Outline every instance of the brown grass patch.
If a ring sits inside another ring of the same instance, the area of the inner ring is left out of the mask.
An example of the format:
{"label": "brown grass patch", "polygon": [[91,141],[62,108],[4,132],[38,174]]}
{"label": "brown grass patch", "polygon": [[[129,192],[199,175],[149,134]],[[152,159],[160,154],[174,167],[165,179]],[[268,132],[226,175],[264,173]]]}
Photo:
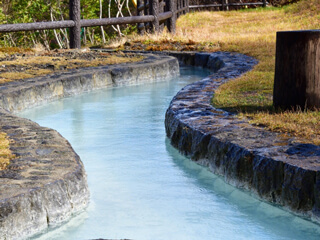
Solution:
{"label": "brown grass patch", "polygon": [[307,143],[312,143],[320,146],[320,111],[301,111],[286,111],[277,113],[273,112],[260,112],[252,114],[240,114],[250,119],[250,123],[258,126],[262,126],[272,131],[285,133],[291,136],[302,138],[300,141]]}
{"label": "brown grass patch", "polygon": [[4,170],[9,164],[11,159],[12,159],[16,156],[14,155],[13,155],[9,148],[10,142],[10,141],[5,133],[0,133],[0,170]]}
{"label": "brown grass patch", "polygon": [[2,56],[0,53],[0,83],[9,82],[15,80],[35,77],[45,75],[56,72],[61,72],[73,69],[102,66],[107,65],[141,61],[143,57],[131,54],[109,53],[72,50],[62,50],[47,52],[28,52],[22,53],[15,48],[16,52],[9,51],[5,52],[3,48]]}

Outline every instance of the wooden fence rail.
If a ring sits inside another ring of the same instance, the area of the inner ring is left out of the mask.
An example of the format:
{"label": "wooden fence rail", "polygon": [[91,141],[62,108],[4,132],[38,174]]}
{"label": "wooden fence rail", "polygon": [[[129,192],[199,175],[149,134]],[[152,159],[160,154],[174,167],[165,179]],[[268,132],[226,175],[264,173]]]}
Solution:
{"label": "wooden fence rail", "polygon": [[177,6],[177,1],[182,1],[186,3],[189,0],[138,0],[137,16],[99,19],[81,19],[80,12],[80,0],[69,0],[69,14],[70,20],[61,21],[26,23],[16,24],[6,24],[0,25],[0,32],[9,32],[28,31],[52,29],[69,28],[70,30],[70,48],[81,48],[81,39],[80,35],[82,26],[83,27],[129,24],[138,24],[139,33],[144,33],[145,30],[158,32],[160,29],[160,25],[166,23],[169,31],[173,33],[175,32],[176,12],[180,10]]}
{"label": "wooden fence rail", "polygon": [[229,2],[225,0],[221,0],[220,3],[209,4],[199,5],[190,5],[189,8],[192,9],[207,8],[218,7],[222,9],[220,10],[227,10],[229,6],[261,6],[266,7],[268,3],[266,0],[262,0],[261,2],[257,2],[243,3],[244,2],[236,3],[229,3]]}
{"label": "wooden fence rail", "polygon": [[[70,48],[81,48],[81,28],[83,27],[102,26],[128,24],[137,24],[139,34],[143,34],[147,31],[152,32],[158,32],[166,25],[170,33],[175,33],[176,25],[176,21],[178,17],[188,12],[190,8],[198,8],[202,6],[189,6],[189,0],[137,0],[137,16],[112,18],[94,19],[81,19],[80,10],[80,0],[69,0],[69,14],[70,20],[45,22],[26,23],[16,24],[6,24],[0,25],[0,32],[9,32],[28,31],[67,28],[70,28]],[[224,4],[226,0],[222,0],[221,4],[215,5],[213,6],[222,6],[223,9],[225,6],[240,5],[234,3]],[[266,0],[263,0],[262,5],[266,6]],[[206,7],[210,7],[210,5],[206,5]],[[248,2],[246,5],[250,5]],[[255,3],[256,6],[259,3]]]}

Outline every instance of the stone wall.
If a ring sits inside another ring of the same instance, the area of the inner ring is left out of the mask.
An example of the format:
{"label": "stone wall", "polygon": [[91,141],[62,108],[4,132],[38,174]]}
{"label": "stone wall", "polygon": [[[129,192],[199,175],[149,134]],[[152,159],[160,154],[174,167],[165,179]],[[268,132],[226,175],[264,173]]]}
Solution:
{"label": "stone wall", "polygon": [[[219,64],[221,68],[216,73],[202,80],[185,87],[174,97],[166,113],[165,123],[167,136],[171,139],[171,143],[183,153],[198,163],[207,167],[214,173],[223,176],[226,182],[237,187],[245,189],[254,193],[261,199],[283,207],[299,215],[320,223],[320,147],[315,145],[299,143],[294,137],[286,138],[277,133],[267,131],[262,128],[255,127],[249,124],[247,120],[240,119],[228,112],[214,108],[210,103],[215,90],[220,85],[252,68],[256,63],[254,59],[240,54],[222,53],[213,53],[207,59],[219,59],[224,62]],[[189,61],[199,64],[199,60],[194,61],[196,56],[189,58],[183,57]],[[208,65],[201,55],[203,66]]]}
{"label": "stone wall", "polygon": [[73,215],[86,208],[89,201],[89,193],[86,175],[82,162],[69,143],[59,133],[54,130],[42,127],[31,121],[16,116],[12,113],[57,99],[78,94],[100,88],[107,88],[164,80],[178,75],[179,71],[178,61],[174,57],[163,56],[145,55],[145,59],[140,62],[75,70],[65,73],[30,79],[0,85],[0,131],[7,133],[11,141],[10,149],[17,157],[10,164],[6,170],[0,171],[0,239],[24,239],[44,231],[50,226],[56,226],[68,220]]}

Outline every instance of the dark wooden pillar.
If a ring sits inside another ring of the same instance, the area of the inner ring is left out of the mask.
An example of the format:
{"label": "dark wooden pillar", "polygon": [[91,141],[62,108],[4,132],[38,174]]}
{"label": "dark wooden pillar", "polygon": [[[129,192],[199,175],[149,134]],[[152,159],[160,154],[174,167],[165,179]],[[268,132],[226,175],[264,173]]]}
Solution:
{"label": "dark wooden pillar", "polygon": [[267,3],[266,0],[261,1],[263,2],[263,7],[266,7]]}
{"label": "dark wooden pillar", "polygon": [[166,0],[166,9],[167,11],[171,11],[173,15],[172,16],[172,17],[168,19],[167,23],[167,27],[169,32],[174,34],[176,31],[176,20],[177,18],[176,13],[176,9],[177,5],[176,4],[176,0]]}
{"label": "dark wooden pillar", "polygon": [[[181,0],[176,0],[176,6],[177,8],[175,9],[180,10],[181,8]],[[178,19],[181,13],[177,13],[177,19]]]}
{"label": "dark wooden pillar", "polygon": [[189,11],[189,4],[190,6],[189,0],[185,0],[186,2],[186,4],[187,8],[186,13],[189,13],[190,9]]}
{"label": "dark wooden pillar", "polygon": [[224,11],[225,9],[225,0],[221,0],[221,6],[222,4],[221,10]]}
{"label": "dark wooden pillar", "polygon": [[[148,0],[144,0],[144,14],[145,16],[149,15],[150,11],[149,12],[150,7],[149,2]],[[150,32],[150,25],[151,25],[150,23],[146,23],[145,26],[145,30],[148,32]]]}
{"label": "dark wooden pillar", "polygon": [[80,49],[81,47],[81,40],[80,35],[81,31],[80,18],[80,0],[69,0],[69,12],[70,20],[73,20],[75,24],[75,26],[71,28],[70,29],[70,48],[76,49]]}
{"label": "dark wooden pillar", "polygon": [[[165,12],[165,7],[166,3],[165,0],[159,0],[159,12],[158,10],[159,15]],[[164,29],[164,27],[165,25],[163,21],[158,23],[160,24],[159,26],[159,30],[161,33]]]}
{"label": "dark wooden pillar", "polygon": [[276,108],[289,109],[296,109],[297,106],[303,109],[307,108],[311,109],[316,108],[320,108],[320,30],[308,30],[306,31],[299,31],[277,32],[276,55],[276,63],[274,85],[273,103]]}
{"label": "dark wooden pillar", "polygon": [[[137,0],[137,16],[143,16],[144,14],[144,9],[142,7],[144,3],[143,4],[143,0]],[[144,34],[145,28],[144,23],[139,23],[137,24],[138,32],[141,36],[142,35]]]}
{"label": "dark wooden pillar", "polygon": [[187,0],[183,0],[184,2],[184,8],[186,8],[184,11],[184,13],[185,15],[188,11],[188,7]]}
{"label": "dark wooden pillar", "polygon": [[155,18],[153,22],[152,23],[152,31],[157,32],[159,32],[159,4],[159,0],[149,0],[150,6],[150,14],[154,16]]}

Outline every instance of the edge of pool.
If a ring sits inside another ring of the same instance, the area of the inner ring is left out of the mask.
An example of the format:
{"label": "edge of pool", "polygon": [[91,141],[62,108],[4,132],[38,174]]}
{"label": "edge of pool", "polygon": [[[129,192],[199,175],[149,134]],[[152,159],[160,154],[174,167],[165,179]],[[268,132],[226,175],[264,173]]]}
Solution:
{"label": "edge of pool", "polygon": [[260,199],[284,208],[299,216],[320,224],[320,146],[299,143],[295,137],[285,138],[279,133],[271,132],[261,128],[253,126],[245,119],[239,119],[234,114],[212,107],[211,100],[215,91],[219,86],[229,80],[240,76],[247,71],[253,68],[257,61],[250,57],[241,54],[218,52],[210,54],[202,53],[180,54],[180,59],[183,63],[205,67],[212,66],[217,66],[215,73],[200,81],[191,84],[183,88],[172,100],[166,113],[165,122],[166,133],[173,146],[199,164],[207,167],[214,173],[223,177],[227,183],[252,193]]}
{"label": "edge of pool", "polygon": [[177,59],[169,56],[163,56],[144,54],[145,59],[139,62],[74,70],[64,73],[48,75],[47,76],[7,83],[0,86],[0,129],[7,134],[11,142],[10,149],[17,157],[10,164],[6,170],[0,171],[0,239],[25,239],[45,231],[50,226],[56,226],[70,219],[71,216],[85,209],[88,205],[90,196],[88,187],[86,174],[81,160],[68,141],[61,136],[57,131],[43,127],[29,120],[15,116],[15,112],[54,100],[79,94],[97,89],[140,84],[147,82],[161,81],[179,75],[179,65]]}

